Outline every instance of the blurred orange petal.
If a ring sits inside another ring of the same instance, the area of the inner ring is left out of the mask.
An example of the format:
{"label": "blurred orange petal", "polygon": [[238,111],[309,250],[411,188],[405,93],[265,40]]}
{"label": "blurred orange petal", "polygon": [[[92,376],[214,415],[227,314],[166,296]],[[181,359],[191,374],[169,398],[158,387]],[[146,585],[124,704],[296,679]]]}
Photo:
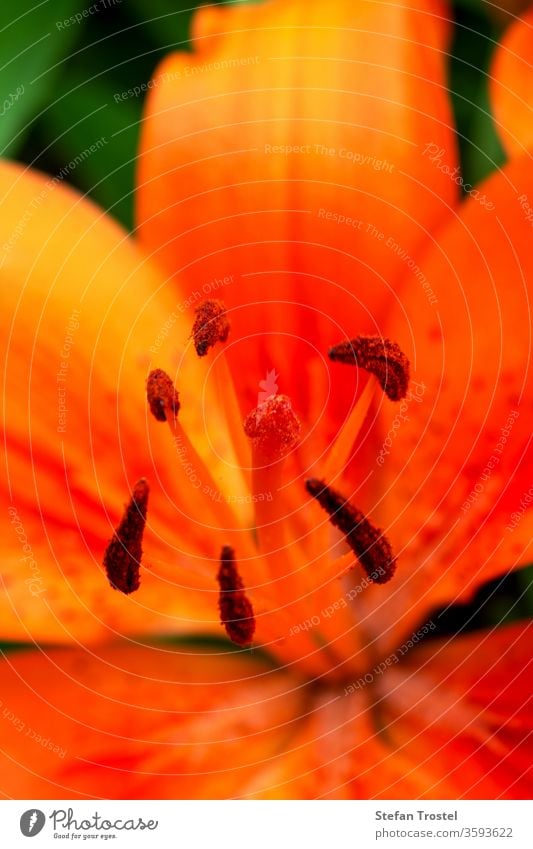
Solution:
{"label": "blurred orange petal", "polygon": [[436,643],[385,669],[366,689],[309,689],[292,677],[251,656],[148,647],[115,646],[90,655],[77,650],[54,650],[37,658],[34,653],[9,655],[2,662],[6,714],[0,728],[0,747],[4,753],[5,793],[24,798],[228,798],[528,798],[531,788],[525,744],[532,727],[531,698],[528,685],[528,627],[515,625],[487,634],[457,638],[452,644]]}
{"label": "blurred orange petal", "polygon": [[[106,214],[54,179],[3,161],[0,167],[2,273],[1,308],[5,448],[2,477],[2,573],[5,591],[0,602],[0,634],[2,639],[58,641],[99,638],[115,633],[171,632],[216,627],[216,542],[211,548],[199,515],[186,516],[192,497],[190,484],[179,475],[179,463],[168,429],[148,417],[144,384],[152,359],[173,368],[183,394],[183,419],[193,423],[189,429],[202,439],[202,411],[195,395],[200,378],[195,355],[180,361],[178,354],[191,330],[176,306],[176,292],[153,269],[120,228]],[[136,481],[145,475],[151,482],[141,596],[125,597],[110,588],[101,565],[104,551]],[[171,315],[173,340],[157,353],[157,338]]]}
{"label": "blurred orange petal", "polygon": [[[411,360],[413,375],[411,393],[402,405],[381,405],[379,426],[373,429],[361,475],[374,471],[373,481],[362,496],[374,500],[374,512],[393,543],[399,566],[394,586],[386,596],[373,590],[360,598],[362,625],[391,645],[413,628],[436,606],[470,600],[481,584],[532,560],[532,513],[524,499],[531,485],[532,435],[531,311],[533,267],[531,224],[522,213],[516,195],[523,192],[533,196],[533,165],[527,157],[515,160],[479,188],[495,207],[490,211],[472,197],[442,231],[426,256],[403,283],[402,310],[392,314],[386,331],[401,344]],[[430,304],[424,282],[430,285],[437,301]]]}
{"label": "blurred orange petal", "polygon": [[529,9],[524,15],[509,26],[495,52],[491,70],[490,85],[492,102],[496,126],[507,152],[511,155],[519,155],[533,145],[533,9]]}
{"label": "blurred orange petal", "polygon": [[[529,799],[533,790],[533,781],[529,742],[533,729],[533,702],[531,694],[531,623],[516,623],[488,631],[427,644],[408,655],[406,667],[394,666],[381,680],[377,690],[383,699],[384,733],[398,758],[411,765],[403,778],[414,783],[416,798],[449,799]],[[403,789],[401,780],[382,784],[380,798],[395,798]]]}
{"label": "blurred orange petal", "polygon": [[202,654],[189,648],[119,646],[105,648],[95,654],[75,649],[12,654],[2,662],[3,699],[6,713],[0,725],[0,743],[4,794],[16,798],[227,798],[237,795],[251,777],[266,768],[273,759],[277,759],[293,733],[294,723],[303,708],[303,690],[288,676],[258,659],[231,653]]}
{"label": "blurred orange petal", "polygon": [[316,379],[311,390],[307,362],[320,351],[352,331],[373,328],[389,305],[405,262],[381,240],[390,238],[411,256],[457,200],[457,186],[423,154],[428,143],[436,145],[452,168],[456,163],[455,142],[445,76],[449,24],[445,5],[438,2],[380,4],[375,2],[270,0],[263,3],[204,8],[194,16],[194,53],[179,53],[165,59],[154,78],[148,99],[138,163],[137,218],[140,240],[168,272],[187,295],[218,285],[228,306],[238,342],[229,352],[242,398],[251,404],[261,378],[278,358],[281,385],[308,413],[319,390]]}

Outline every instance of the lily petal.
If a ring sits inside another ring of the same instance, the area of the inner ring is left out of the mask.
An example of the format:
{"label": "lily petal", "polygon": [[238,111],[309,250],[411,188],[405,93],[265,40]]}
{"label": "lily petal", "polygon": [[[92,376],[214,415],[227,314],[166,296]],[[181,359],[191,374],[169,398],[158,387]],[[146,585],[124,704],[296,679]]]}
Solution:
{"label": "lily petal", "polygon": [[[531,251],[531,223],[526,220],[518,200],[521,192],[533,196],[533,166],[528,157],[516,159],[480,187],[480,192],[495,206],[491,211],[472,196],[443,230],[423,261],[411,271],[402,291],[402,313],[393,314],[385,333],[397,340],[412,362],[413,379],[410,395],[402,405],[381,405],[379,428],[375,428],[365,457],[374,473],[366,490],[369,508],[391,541],[398,559],[398,573],[389,593],[379,595],[374,588],[361,596],[360,621],[385,647],[394,645],[428,617],[434,607],[471,599],[481,584],[532,560],[531,480],[533,391],[531,352],[533,257]],[[438,302],[430,304],[423,282],[430,284]]]}
{"label": "lily petal", "polygon": [[11,655],[2,661],[4,717],[0,725],[4,792],[14,798],[225,798],[237,795],[243,784],[282,750],[302,709],[303,691],[291,678],[258,659],[233,653],[213,655],[202,654],[190,648],[179,651],[155,647],[127,647],[120,645],[92,654],[75,649],[57,649],[37,656],[34,651]]}
{"label": "lily petal", "polygon": [[532,789],[523,745],[532,729],[531,698],[528,685],[529,627],[516,625],[487,634],[456,638],[452,644],[435,643],[390,666],[365,688],[310,693],[285,673],[249,656],[199,653],[193,649],[164,651],[161,647],[108,647],[93,655],[77,650],[54,650],[37,658],[34,652],[10,655],[1,662],[6,708],[0,728],[5,792],[20,798],[94,798],[96,788],[103,798],[513,798],[527,798]]}
{"label": "lily petal", "polygon": [[355,328],[372,329],[389,303],[404,261],[384,246],[378,231],[412,254],[457,200],[457,187],[423,153],[430,144],[441,150],[451,168],[456,164],[455,143],[445,78],[448,25],[445,6],[438,2],[380,4],[375,2],[270,0],[260,4],[241,4],[200,10],[194,18],[194,52],[167,57],[154,78],[148,101],[138,166],[137,219],[141,241],[169,273],[180,273],[189,296],[219,284],[230,309],[236,343],[230,351],[241,399],[255,400],[258,382],[274,365],[281,374],[280,384],[307,414],[318,391],[306,372],[306,362],[335,341]]}
{"label": "lily petal", "polygon": [[533,102],[532,98],[533,80],[533,10],[529,9],[524,15],[510,26],[503,37],[494,54],[490,80],[491,96],[496,126],[505,147],[510,155],[519,155],[533,145]]}
{"label": "lily petal", "polygon": [[[0,164],[1,328],[5,446],[2,476],[2,576],[5,590],[0,603],[0,633],[1,639],[63,641],[109,636],[109,630],[134,634],[216,627],[216,548],[211,552],[199,516],[187,517],[186,512],[192,497],[190,483],[179,476],[179,465],[169,432],[157,422],[148,419],[144,382],[153,359],[172,369],[183,392],[183,414],[201,438],[203,411],[195,395],[202,381],[194,356],[180,360],[190,331],[176,305],[174,288],[157,274],[123,231],[99,209],[52,178],[4,162]],[[105,549],[137,479],[146,476],[151,483],[141,596],[125,597],[110,588],[101,565]],[[173,340],[158,352],[156,340],[171,315]]]}
{"label": "lily petal", "polygon": [[[529,798],[533,788],[533,779],[528,741],[533,731],[533,701],[531,695],[531,623],[517,623],[481,633],[428,644],[408,657],[406,667],[394,666],[377,687],[384,700],[384,735],[388,737],[396,755],[412,762],[404,777],[416,788],[416,798],[466,799]],[[383,798],[395,798],[398,791],[403,792],[403,780],[383,784],[379,795]]]}
{"label": "lily petal", "polygon": [[530,798],[533,782],[527,744],[533,729],[533,715],[530,688],[530,625],[515,625],[484,634],[457,638],[450,644],[435,642],[403,659],[399,650],[331,698],[321,697],[280,761],[276,762],[247,789],[247,795],[262,798],[397,799]]}

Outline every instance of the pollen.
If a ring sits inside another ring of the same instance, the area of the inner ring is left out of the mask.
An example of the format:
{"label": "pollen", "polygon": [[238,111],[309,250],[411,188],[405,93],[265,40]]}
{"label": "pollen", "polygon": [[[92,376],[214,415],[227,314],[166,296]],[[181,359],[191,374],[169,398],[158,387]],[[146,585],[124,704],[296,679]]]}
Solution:
{"label": "pollen", "polygon": [[192,334],[197,355],[201,357],[205,356],[210,348],[211,348],[218,342],[226,342],[229,335],[230,326],[226,313],[226,307],[223,301],[214,299],[210,299],[205,301],[196,308],[195,313],[195,320],[193,325]]}
{"label": "pollen", "polygon": [[326,485],[324,481],[316,479],[308,479],[305,484],[308,493],[316,499],[320,505],[328,514],[332,523],[336,527],[345,535],[346,541],[352,550],[371,581],[375,583],[386,583],[392,578],[396,569],[396,562],[389,541],[380,529],[375,527],[360,510],[354,507],[337,491]]}
{"label": "pollen", "polygon": [[376,377],[381,387],[389,399],[393,401],[398,401],[405,397],[408,389],[410,374],[410,366],[409,361],[396,342],[379,336],[359,336],[333,346],[328,352],[329,358],[333,361],[357,366],[364,369]]}
{"label": "pollen", "polygon": [[290,399],[285,395],[273,395],[252,411],[245,420],[244,425],[245,434],[251,439],[258,458],[263,461],[270,462],[280,459],[294,446],[300,434],[301,424],[299,419],[293,410]]}
{"label": "pollen", "polygon": [[146,521],[149,486],[145,478],[141,478],[134,486],[131,499],[125,509],[124,515],[114,534],[112,539],[106,549],[103,562],[109,582],[113,588],[119,590],[125,594],[129,594],[137,590],[140,584],[140,568],[142,556],[142,540]]}
{"label": "pollen", "polygon": [[149,406],[151,412],[158,421],[163,422],[167,421],[169,414],[174,420],[177,416],[180,408],[179,396],[170,377],[162,369],[156,369],[151,371],[148,377],[146,386],[147,398]]}
{"label": "pollen", "polygon": [[252,605],[246,595],[244,586],[236,565],[234,550],[228,546],[224,546],[221,551],[220,566],[217,578],[220,587],[219,602],[220,618],[228,636],[235,644],[244,647],[251,644],[255,630],[255,619]]}

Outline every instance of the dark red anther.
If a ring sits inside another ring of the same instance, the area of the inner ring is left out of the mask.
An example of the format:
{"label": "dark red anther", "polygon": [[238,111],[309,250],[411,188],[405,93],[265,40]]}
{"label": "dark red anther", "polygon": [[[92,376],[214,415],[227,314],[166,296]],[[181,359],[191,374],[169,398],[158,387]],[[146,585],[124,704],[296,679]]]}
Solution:
{"label": "dark red anther", "polygon": [[379,336],[359,336],[333,346],[328,352],[329,358],[333,361],[357,366],[375,375],[386,395],[393,401],[399,401],[407,394],[410,372],[410,366],[409,361],[396,342]]}
{"label": "dark red anther", "polygon": [[255,619],[252,605],[245,593],[243,583],[236,567],[234,550],[228,546],[224,546],[221,553],[220,566],[217,578],[220,587],[219,606],[221,621],[230,639],[239,646],[248,646],[252,641],[255,630]]}
{"label": "dark red anther", "polygon": [[308,479],[305,485],[309,494],[313,496],[328,514],[333,525],[339,529],[345,536],[347,542],[371,580],[376,583],[386,583],[391,579],[396,569],[396,562],[389,541],[380,529],[373,526],[363,513],[354,507],[337,491],[327,486],[325,482],[317,479]]}
{"label": "dark red anther", "polygon": [[157,420],[163,422],[167,420],[170,415],[174,420],[177,416],[180,408],[179,396],[171,379],[166,372],[161,369],[156,369],[151,371],[147,379],[146,389],[148,402],[150,410]]}
{"label": "dark red anther", "polygon": [[198,306],[195,311],[195,320],[192,331],[196,353],[200,357],[205,356],[210,348],[214,346],[217,342],[226,342],[229,335],[230,325],[226,315],[226,307],[223,301],[213,299],[205,301]]}
{"label": "dark red anther", "polygon": [[142,541],[146,520],[149,486],[146,479],[142,478],[135,484],[130,502],[126,507],[124,515],[113,536],[105,552],[103,563],[110,583],[112,587],[126,594],[130,594],[138,589],[140,584],[140,570],[142,555]]}

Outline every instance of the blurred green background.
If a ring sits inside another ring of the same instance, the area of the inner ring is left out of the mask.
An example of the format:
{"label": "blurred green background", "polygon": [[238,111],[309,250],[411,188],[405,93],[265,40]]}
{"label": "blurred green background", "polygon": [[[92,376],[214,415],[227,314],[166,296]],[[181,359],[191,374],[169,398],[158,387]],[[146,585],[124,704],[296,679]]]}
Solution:
{"label": "blurred green background", "polygon": [[[189,28],[197,3],[178,0],[46,0],[4,0],[0,7],[0,154],[26,163],[52,174],[63,174],[66,181],[90,196],[130,230],[133,225],[134,163],[143,109],[143,95],[116,102],[113,95],[148,82],[159,61],[170,51],[188,49]],[[494,130],[487,95],[487,72],[492,52],[513,15],[484,0],[457,0],[451,7],[455,23],[449,61],[449,85],[460,143],[460,150],[465,183],[475,184],[504,162],[504,155]],[[470,606],[447,610],[440,618],[442,632],[447,632],[462,627],[470,628],[533,615],[533,567],[485,586]],[[100,148],[70,169],[69,164],[83,151],[104,138]],[[528,4],[509,0],[505,7],[517,13]],[[70,18],[92,6],[98,10],[74,22]]]}
{"label": "blurred green background", "polygon": [[[0,122],[0,152],[55,174],[92,143],[104,137],[107,144],[69,172],[67,180],[91,196],[129,228],[134,218],[132,197],[134,162],[143,104],[143,95],[115,103],[114,94],[147,83],[159,61],[170,51],[187,48],[191,18],[198,3],[181,0],[95,0],[98,10],[78,23],[61,23],[92,5],[85,0],[17,0],[5,0],[0,7],[0,29],[2,53],[0,76],[0,105],[23,85],[24,93],[3,115]],[[449,80],[461,143],[465,182],[475,183],[503,161],[503,153],[492,127],[488,106],[486,73],[491,53],[506,23],[504,14],[496,15],[494,6],[481,0],[461,0],[451,7],[456,22],[449,67]]]}

